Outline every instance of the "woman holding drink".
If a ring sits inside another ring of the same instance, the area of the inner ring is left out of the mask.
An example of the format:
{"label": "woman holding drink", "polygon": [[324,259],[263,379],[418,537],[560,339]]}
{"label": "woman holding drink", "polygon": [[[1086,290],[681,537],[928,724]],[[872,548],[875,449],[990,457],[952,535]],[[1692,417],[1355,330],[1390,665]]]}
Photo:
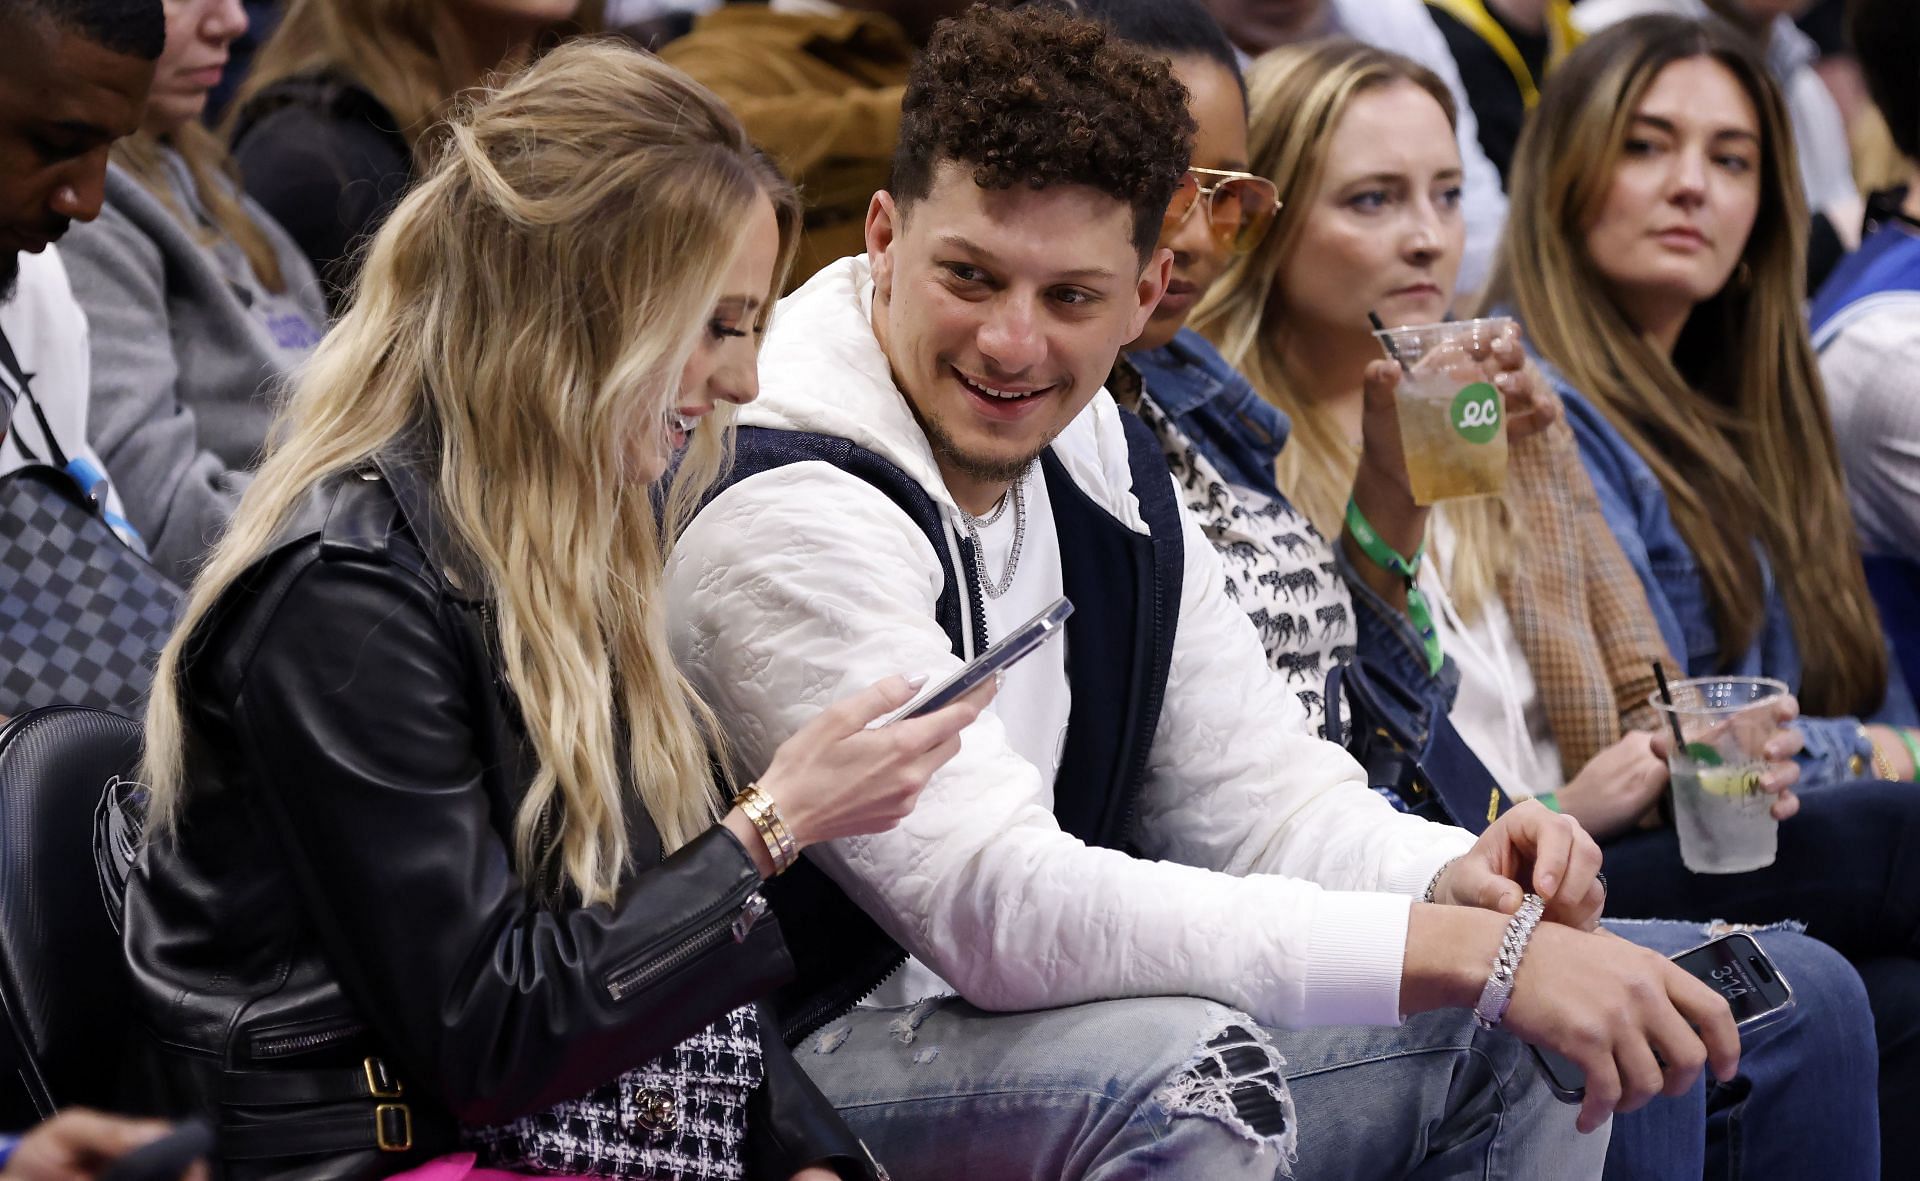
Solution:
{"label": "woman holding drink", "polygon": [[[1618,816],[1603,785],[1622,764],[1661,779],[1644,735],[1622,740],[1622,710],[1631,702],[1650,729],[1651,661],[1664,655],[1638,586],[1600,518],[1569,433],[1507,319],[1445,325],[1460,257],[1459,162],[1450,145],[1448,93],[1412,64],[1350,41],[1331,41],[1276,50],[1259,61],[1252,76],[1251,169],[1275,181],[1283,208],[1259,247],[1235,259],[1198,310],[1198,325],[1294,424],[1276,467],[1280,490],[1328,536],[1341,537],[1357,601],[1361,646],[1375,664],[1440,682],[1456,727],[1512,796],[1534,795],[1600,758],[1593,777],[1576,777],[1559,798],[1597,837],[1628,826],[1651,802]],[[1435,501],[1433,493],[1500,492],[1505,496]],[[1369,317],[1393,324],[1428,325],[1375,335]],[[1513,561],[1521,529],[1528,537],[1529,563]],[[1531,668],[1550,662],[1556,674],[1535,684]]]}

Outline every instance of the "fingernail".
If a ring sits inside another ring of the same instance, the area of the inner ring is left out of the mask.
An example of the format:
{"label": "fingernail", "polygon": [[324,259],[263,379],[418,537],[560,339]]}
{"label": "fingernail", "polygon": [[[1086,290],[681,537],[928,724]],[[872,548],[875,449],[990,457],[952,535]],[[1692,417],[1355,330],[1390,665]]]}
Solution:
{"label": "fingernail", "polygon": [[1537,879],[1536,886],[1539,893],[1544,897],[1551,895],[1557,884],[1556,878],[1550,874],[1543,874]]}
{"label": "fingernail", "polygon": [[929,680],[929,675],[925,673],[921,673],[906,677],[907,684],[912,689],[917,690],[924,686]]}

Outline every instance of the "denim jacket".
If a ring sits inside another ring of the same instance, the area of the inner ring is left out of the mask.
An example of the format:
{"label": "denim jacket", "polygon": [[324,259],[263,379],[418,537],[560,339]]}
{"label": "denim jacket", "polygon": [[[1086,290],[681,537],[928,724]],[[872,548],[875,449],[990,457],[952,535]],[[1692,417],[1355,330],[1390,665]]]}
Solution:
{"label": "denim jacket", "polygon": [[[1181,433],[1230,482],[1276,499],[1284,499],[1274,479],[1274,464],[1290,433],[1290,422],[1282,411],[1265,401],[1209,341],[1191,329],[1182,329],[1168,346],[1126,354],[1142,374],[1148,394]],[[1385,673],[1424,698],[1429,710],[1449,711],[1458,686],[1458,671],[1449,658],[1437,674],[1429,672],[1423,645],[1404,614],[1381,598],[1357,575],[1336,536],[1330,548],[1354,600],[1358,651],[1376,673]],[[1417,733],[1426,731],[1422,719],[1405,719]]]}
{"label": "denim jacket", "polygon": [[[1672,519],[1665,492],[1648,464],[1593,406],[1549,366],[1541,365],[1558,391],[1608,523],[1640,578],[1668,648],[1685,662],[1687,675],[1747,675],[1775,677],[1798,691],[1803,667],[1783,595],[1764,555],[1759,559],[1766,610],[1763,629],[1746,651],[1723,661],[1703,577],[1693,552]],[[1802,718],[1799,723],[1806,740],[1800,787],[1804,790],[1859,777],[1873,751],[1856,718]],[[1889,685],[1889,701],[1906,703],[1903,683]]]}

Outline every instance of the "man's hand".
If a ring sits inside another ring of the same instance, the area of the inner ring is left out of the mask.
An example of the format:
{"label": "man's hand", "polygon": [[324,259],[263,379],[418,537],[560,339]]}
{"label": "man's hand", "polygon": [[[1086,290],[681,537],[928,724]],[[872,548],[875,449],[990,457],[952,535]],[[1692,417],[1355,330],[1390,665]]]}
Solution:
{"label": "man's hand", "polygon": [[1591,934],[1544,922],[1536,929],[1516,976],[1511,1001],[1502,1025],[1524,1041],[1557,1051],[1583,1069],[1587,1086],[1577,1125],[1582,1132],[1594,1131],[1611,1113],[1635,1111],[1657,1095],[1676,1096],[1687,1092],[1706,1063],[1721,1082],[1734,1078],[1740,1057],[1739,1035],[1726,999],[1661,955],[1603,931]]}
{"label": "man's hand", "polygon": [[[1583,1133],[1597,1129],[1611,1113],[1635,1110],[1657,1094],[1679,1095],[1690,1087],[1708,1062],[1718,1079],[1731,1079],[1738,1067],[1741,1043],[1725,999],[1662,956],[1604,931],[1591,933],[1552,923],[1537,926],[1516,973],[1510,1001],[1500,1027],[1529,1043],[1556,1051],[1580,1067],[1587,1079],[1578,1126]],[[1485,909],[1415,904],[1410,915],[1400,1000],[1404,1013],[1475,1006],[1484,988],[1508,920]]]}
{"label": "man's hand", "polygon": [[1605,898],[1598,877],[1603,857],[1597,844],[1574,817],[1555,813],[1535,801],[1525,801],[1503,815],[1481,835],[1472,848],[1444,870],[1435,886],[1433,901],[1445,904],[1485,908],[1505,914],[1516,912],[1527,892],[1537,893],[1547,902],[1546,919],[1584,930],[1596,928]]}
{"label": "man's hand", "polygon": [[[165,1136],[172,1129],[162,1121],[128,1119],[79,1108],[69,1108],[28,1132],[19,1142],[0,1176],[0,1181],[92,1181],[121,1156]],[[196,1163],[186,1175],[189,1181],[205,1181],[205,1165]]]}

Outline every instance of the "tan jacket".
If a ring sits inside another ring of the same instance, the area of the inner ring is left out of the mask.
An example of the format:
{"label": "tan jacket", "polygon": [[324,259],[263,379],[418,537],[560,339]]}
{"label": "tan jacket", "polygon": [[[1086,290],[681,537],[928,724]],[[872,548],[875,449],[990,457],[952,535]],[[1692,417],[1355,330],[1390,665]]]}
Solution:
{"label": "tan jacket", "polygon": [[905,82],[915,48],[897,23],[884,15],[850,11],[831,16],[774,13],[764,4],[730,4],[702,17],[688,35],[664,45],[661,56],[716,92],[741,118],[751,136],[799,186],[807,207],[806,232],[789,284],[796,287],[831,260],[864,252],[863,225],[871,195],[888,182],[890,161],[898,135]]}

